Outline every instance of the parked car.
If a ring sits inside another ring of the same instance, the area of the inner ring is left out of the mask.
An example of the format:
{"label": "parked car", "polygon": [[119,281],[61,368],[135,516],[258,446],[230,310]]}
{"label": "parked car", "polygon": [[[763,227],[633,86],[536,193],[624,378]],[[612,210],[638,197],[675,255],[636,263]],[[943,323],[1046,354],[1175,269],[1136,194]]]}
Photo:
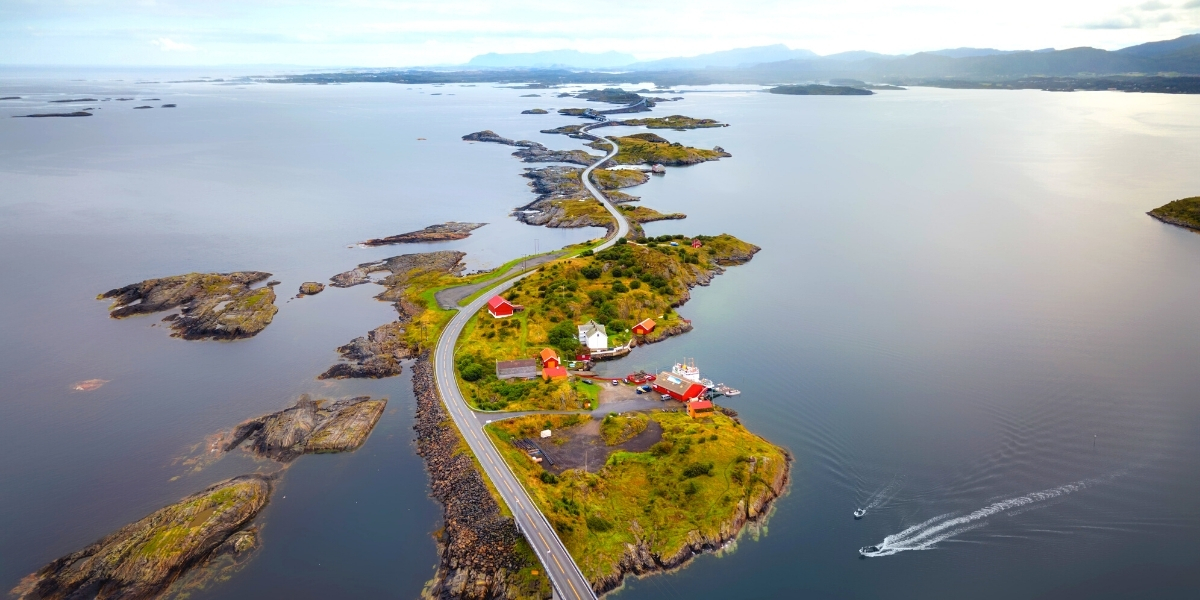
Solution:
{"label": "parked car", "polygon": [[617,380],[612,380],[611,383],[612,386],[616,386],[619,385],[619,381]]}
{"label": "parked car", "polygon": [[589,379],[581,379],[581,383],[588,385],[593,385],[593,382]]}

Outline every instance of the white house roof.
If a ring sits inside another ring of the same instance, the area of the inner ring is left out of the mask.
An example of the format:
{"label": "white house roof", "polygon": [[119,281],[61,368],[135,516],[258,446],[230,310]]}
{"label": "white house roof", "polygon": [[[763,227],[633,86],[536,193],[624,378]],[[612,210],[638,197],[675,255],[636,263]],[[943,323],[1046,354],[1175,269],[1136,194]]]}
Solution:
{"label": "white house roof", "polygon": [[606,329],[604,325],[597,323],[593,321],[589,321],[588,323],[578,326],[579,335],[585,337],[590,337],[596,333],[598,333],[606,335]]}

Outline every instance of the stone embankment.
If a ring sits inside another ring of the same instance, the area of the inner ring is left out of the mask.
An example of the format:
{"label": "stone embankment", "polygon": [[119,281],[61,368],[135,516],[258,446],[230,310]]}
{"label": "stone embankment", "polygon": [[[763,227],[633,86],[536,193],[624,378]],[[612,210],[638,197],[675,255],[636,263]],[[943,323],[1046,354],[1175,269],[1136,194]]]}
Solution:
{"label": "stone embankment", "polygon": [[256,546],[256,531],[244,527],[267,505],[272,489],[271,479],[260,475],[243,475],[216,484],[203,491],[157,511],[77,552],[63,556],[22,580],[12,593],[22,600],[46,600],[96,598],[131,600],[155,598],[187,571],[221,554],[239,554],[248,552]]}
{"label": "stone embankment", "polygon": [[438,536],[439,563],[434,578],[427,586],[422,596],[441,600],[458,599],[473,600],[531,598],[531,590],[521,588],[513,576],[528,565],[527,559],[515,552],[520,536],[511,517],[504,516],[481,476],[444,408],[437,392],[428,356],[422,356],[413,367],[412,383],[417,405],[416,412],[417,451],[425,460],[430,479],[431,494],[443,507],[443,526]]}
{"label": "stone embankment", "polygon": [[[738,502],[733,515],[722,524],[717,532],[709,534],[694,530],[689,534],[686,544],[673,555],[663,556],[652,552],[643,532],[635,531],[637,544],[626,544],[625,552],[612,572],[592,582],[598,594],[618,588],[626,575],[640,575],[670,570],[682,567],[696,555],[718,550],[737,538],[747,525],[762,523],[769,514],[772,502],[785,493],[789,482],[790,466],[786,465],[781,469],[776,469],[773,477],[761,487],[757,487],[754,493]],[[760,466],[751,462],[751,473]],[[791,462],[791,456],[785,452],[787,462]]]}
{"label": "stone embankment", "polygon": [[234,429],[230,442],[223,448],[227,453],[248,440],[248,449],[256,454],[281,462],[289,462],[303,454],[353,451],[362,445],[382,415],[387,403],[387,399],[373,400],[366,396],[340,400],[327,404],[325,400],[314,401],[304,394],[293,407],[244,422]]}
{"label": "stone embankment", "polygon": [[274,304],[276,296],[271,286],[256,288],[249,287],[270,277],[270,273],[249,271],[226,273],[196,273],[148,280],[114,289],[99,295],[97,299],[114,299],[109,315],[116,319],[180,308],[180,313],[168,315],[165,319],[175,331],[173,336],[191,340],[208,338],[219,339],[236,339],[254,336],[270,324],[278,310]]}

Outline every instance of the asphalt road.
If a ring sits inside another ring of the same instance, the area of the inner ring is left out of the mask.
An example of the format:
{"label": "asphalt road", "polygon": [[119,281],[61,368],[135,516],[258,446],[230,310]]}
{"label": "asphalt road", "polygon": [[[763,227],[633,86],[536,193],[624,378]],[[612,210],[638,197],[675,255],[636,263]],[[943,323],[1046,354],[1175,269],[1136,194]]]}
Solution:
{"label": "asphalt road", "polygon": [[[570,600],[595,599],[596,595],[549,523],[504,461],[463,397],[454,374],[454,347],[465,325],[486,303],[494,294],[488,293],[481,296],[459,311],[450,321],[440,337],[434,353],[434,373],[440,395],[456,425],[516,520],[518,528],[530,543],[547,573],[558,596]],[[590,174],[598,165],[615,156],[619,148],[614,142],[608,141],[613,147],[604,159],[586,168],[582,174],[584,185],[602,203],[619,223],[615,235],[595,249],[602,250],[609,247],[629,232],[628,222],[590,181]],[[492,292],[500,293],[531,273],[527,273],[498,284]]]}

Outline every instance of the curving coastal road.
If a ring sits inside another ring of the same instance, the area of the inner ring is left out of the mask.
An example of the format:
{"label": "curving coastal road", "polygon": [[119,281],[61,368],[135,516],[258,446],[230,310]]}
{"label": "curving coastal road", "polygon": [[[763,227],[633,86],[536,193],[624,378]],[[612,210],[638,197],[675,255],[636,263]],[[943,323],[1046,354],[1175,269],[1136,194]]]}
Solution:
{"label": "curving coastal road", "polygon": [[[550,578],[556,597],[572,600],[595,599],[596,595],[548,521],[536,506],[501,456],[463,396],[454,375],[454,347],[464,327],[471,317],[480,311],[493,294],[503,292],[530,273],[526,273],[501,283],[463,308],[451,319],[439,339],[434,352],[433,365],[438,392],[457,427],[512,514],[519,529],[531,545]],[[586,168],[582,174],[584,186],[616,219],[618,226],[614,234],[594,250],[609,248],[629,232],[628,222],[591,182],[590,174],[599,165],[614,157],[619,149],[615,142],[606,139],[612,146],[610,152],[601,160]]]}

